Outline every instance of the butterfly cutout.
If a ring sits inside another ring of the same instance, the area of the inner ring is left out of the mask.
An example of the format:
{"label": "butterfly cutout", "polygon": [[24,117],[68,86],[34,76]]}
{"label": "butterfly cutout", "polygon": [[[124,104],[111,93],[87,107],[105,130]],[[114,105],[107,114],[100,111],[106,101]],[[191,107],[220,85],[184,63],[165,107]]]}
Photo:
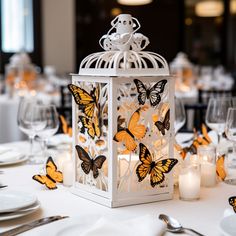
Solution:
{"label": "butterfly cutout", "polygon": [[223,155],[219,157],[216,162],[216,172],[220,179],[223,180],[226,178],[226,173],[224,165],[225,155]]}
{"label": "butterfly cutout", "polygon": [[236,214],[236,196],[231,196],[233,197],[230,197],[228,201],[229,201],[229,203],[233,208],[233,209]]}
{"label": "butterfly cutout", "polygon": [[94,113],[95,107],[98,107],[98,102],[100,94],[99,86],[95,88],[89,93],[83,89],[75,85],[71,84],[69,84],[68,87],[73,96],[76,103],[85,115],[90,118],[93,117]]}
{"label": "butterfly cutout", "polygon": [[139,80],[134,78],[134,82],[136,86],[138,93],[139,93],[138,98],[139,104],[145,105],[146,99],[149,99],[151,106],[153,107],[157,106],[160,102],[161,101],[161,97],[160,94],[163,93],[167,80],[162,80],[156,83],[153,87],[149,88],[145,88],[147,87]]}
{"label": "butterfly cutout", "polygon": [[62,115],[58,116],[60,117],[60,119],[62,126],[62,130],[64,134],[68,134],[71,138],[72,134],[72,129],[68,124],[64,116]]}
{"label": "butterfly cutout", "polygon": [[81,166],[81,167],[85,174],[89,174],[90,171],[94,172],[93,173],[93,177],[96,179],[99,175],[98,169],[101,169],[104,162],[105,162],[106,158],[104,155],[100,155],[95,158],[96,159],[91,159],[89,155],[81,146],[77,145],[76,144],[76,148],[78,155],[79,159],[82,161]]}
{"label": "butterfly cutout", "polygon": [[165,135],[165,130],[169,130],[170,128],[170,110],[169,108],[165,115],[163,122],[159,121],[157,121],[156,120],[155,125],[161,133],[163,135]]}
{"label": "butterfly cutout", "polygon": [[95,115],[94,120],[93,122],[92,120],[87,118],[88,117],[80,116],[79,117],[79,118],[83,126],[82,128],[87,130],[87,132],[92,139],[94,139],[96,135],[99,139],[101,135],[101,128],[100,128],[98,119]]}
{"label": "butterfly cutout", "polygon": [[46,175],[34,175],[32,178],[40,183],[44,185],[49,189],[55,189],[57,188],[56,183],[62,183],[63,181],[63,177],[62,172],[58,171],[57,168],[57,167],[52,158],[53,157],[49,157],[46,163]]}
{"label": "butterfly cutout", "polygon": [[129,121],[128,128],[121,128],[115,135],[113,139],[117,142],[123,142],[125,146],[128,151],[133,151],[136,149],[137,145],[134,138],[141,139],[145,136],[146,132],[146,127],[142,124],[138,124],[138,123],[140,119],[140,111],[141,109],[139,108],[133,113]]}
{"label": "butterfly cutout", "polygon": [[142,163],[138,165],[136,169],[136,173],[138,177],[138,181],[140,182],[144,180],[149,173],[150,177],[150,183],[152,187],[156,187],[154,186],[160,184],[165,180],[165,175],[163,174],[169,173],[176,164],[177,164],[178,160],[170,158],[157,161],[158,162],[153,161],[153,159],[147,147],[142,143],[140,143],[139,146],[140,150],[139,154],[139,158]]}
{"label": "butterfly cutout", "polygon": [[180,155],[181,155],[182,159],[186,159],[185,158],[187,154],[187,153],[196,154],[197,154],[197,148],[201,145],[209,145],[212,141],[207,132],[207,129],[205,125],[203,124],[202,123],[201,132],[202,130],[202,135],[198,134],[196,130],[194,128],[194,137],[193,141],[190,146],[189,146],[182,148],[180,145],[176,144],[175,145],[176,150],[179,151]]}

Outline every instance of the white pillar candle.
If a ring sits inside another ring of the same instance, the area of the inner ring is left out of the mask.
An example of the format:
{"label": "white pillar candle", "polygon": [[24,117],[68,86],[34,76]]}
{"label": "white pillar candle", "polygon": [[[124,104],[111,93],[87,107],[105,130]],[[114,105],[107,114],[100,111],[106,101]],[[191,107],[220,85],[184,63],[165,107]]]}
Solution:
{"label": "white pillar candle", "polygon": [[71,160],[71,156],[68,152],[64,152],[62,153],[57,157],[56,161],[57,165],[57,169],[60,171],[64,170],[63,169],[64,163],[67,161]]}
{"label": "white pillar candle", "polygon": [[201,185],[205,187],[211,187],[215,186],[216,182],[216,165],[212,163],[205,161],[204,160],[201,164]]}
{"label": "white pillar candle", "polygon": [[62,168],[63,178],[63,185],[66,186],[71,186],[73,184],[74,174],[74,166],[72,161],[65,161],[63,164],[63,170]]}
{"label": "white pillar candle", "polygon": [[200,195],[200,175],[199,170],[198,170],[193,167],[187,167],[182,169],[180,174],[179,177],[179,189],[180,199],[183,200],[194,200],[199,199]]}

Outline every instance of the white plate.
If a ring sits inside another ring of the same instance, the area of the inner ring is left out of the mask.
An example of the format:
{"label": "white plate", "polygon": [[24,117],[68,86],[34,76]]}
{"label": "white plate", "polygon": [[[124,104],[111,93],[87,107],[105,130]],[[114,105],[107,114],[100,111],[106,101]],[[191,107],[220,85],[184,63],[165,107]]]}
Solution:
{"label": "white plate", "polygon": [[4,166],[9,165],[18,164],[26,161],[27,159],[28,161],[28,156],[27,156],[23,154],[19,156],[15,159],[9,160],[11,161],[5,161],[1,162],[0,160],[0,166]]}
{"label": "white plate", "polygon": [[0,213],[10,212],[15,211],[21,208],[26,207],[33,204],[37,201],[37,197],[35,195],[28,193],[19,191],[7,190],[1,190],[0,193]]}
{"label": "white plate", "polygon": [[221,220],[220,225],[221,233],[225,236],[235,236],[236,234],[236,214],[232,215],[226,217]]}
{"label": "white plate", "polygon": [[36,211],[40,208],[40,202],[39,204],[38,200],[34,206],[29,208],[28,211],[26,208],[25,211],[19,211],[12,213],[13,212],[8,213],[4,213],[4,215],[1,215],[1,212],[0,215],[0,221],[3,221],[17,218],[25,216],[30,214]]}

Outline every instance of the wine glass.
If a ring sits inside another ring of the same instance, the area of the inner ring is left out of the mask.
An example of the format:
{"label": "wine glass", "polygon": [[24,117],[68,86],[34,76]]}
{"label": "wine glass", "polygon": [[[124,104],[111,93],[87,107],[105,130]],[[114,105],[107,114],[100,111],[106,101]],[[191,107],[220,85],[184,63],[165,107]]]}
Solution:
{"label": "wine glass", "polygon": [[[228,153],[226,163],[227,168],[227,172],[233,171],[234,174],[236,170],[236,108],[229,108],[227,114],[227,116],[225,128],[225,132],[226,136],[229,140],[233,142],[233,151],[232,153]],[[225,182],[231,184],[236,184],[236,180],[231,178],[230,179],[226,179]]]}
{"label": "wine glass", "polygon": [[185,111],[184,106],[181,99],[176,97],[175,98],[175,122],[174,120],[175,133],[177,134],[178,131],[182,128],[186,121],[186,115]]}
{"label": "wine glass", "polygon": [[30,143],[30,150],[28,155],[30,159],[28,163],[34,164],[38,164],[36,160],[33,157],[33,141],[37,133],[41,130],[45,128],[46,124],[46,119],[45,115],[41,111],[36,99],[29,99],[23,98],[25,99],[22,99],[19,105],[17,117],[18,128],[19,127],[21,131],[28,135]]}
{"label": "wine glass", "polygon": [[215,98],[210,98],[209,102],[208,103],[206,114],[206,123],[209,128],[215,131],[216,131],[218,138],[218,144],[220,143],[223,132],[224,134],[226,120],[227,116],[228,109],[232,106],[232,99],[229,97],[219,97]]}
{"label": "wine glass", "polygon": [[56,133],[59,127],[59,116],[57,112],[56,107],[53,105],[41,105],[39,109],[45,115],[46,119],[46,126],[41,130],[37,133],[37,135],[42,141],[42,147],[43,157],[46,158],[47,152],[47,147],[48,139]]}

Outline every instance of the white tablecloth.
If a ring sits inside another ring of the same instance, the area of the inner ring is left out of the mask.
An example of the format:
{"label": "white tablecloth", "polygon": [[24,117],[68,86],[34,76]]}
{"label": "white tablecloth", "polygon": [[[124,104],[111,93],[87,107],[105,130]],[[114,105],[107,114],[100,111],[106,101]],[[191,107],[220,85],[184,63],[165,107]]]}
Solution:
{"label": "white tablecloth", "polygon": [[[236,194],[236,187],[222,183],[218,183],[216,187],[212,188],[201,188],[201,198],[197,201],[183,201],[179,200],[179,196],[176,188],[173,200],[124,207],[112,209],[87,200],[72,194],[69,188],[60,185],[57,190],[48,190],[32,179],[33,175],[38,173],[42,168],[42,166],[22,164],[22,165],[6,167],[1,167],[0,170],[4,170],[4,174],[0,175],[0,182],[8,185],[10,189],[30,192],[36,194],[41,204],[41,210],[38,211],[30,215],[17,219],[4,222],[0,222],[0,232],[30,221],[43,217],[55,215],[66,215],[73,217],[83,216],[89,214],[104,215],[108,217],[114,217],[118,219],[123,219],[151,214],[155,217],[162,213],[172,216],[179,220],[185,227],[191,227],[205,235],[210,236],[220,236],[219,223],[222,218],[224,210],[229,207],[228,202],[228,198]],[[40,235],[47,230],[47,227],[52,227],[52,223],[24,233],[23,235]],[[12,146],[26,146],[25,143],[12,144]],[[166,233],[167,236],[172,235],[171,233]]]}

